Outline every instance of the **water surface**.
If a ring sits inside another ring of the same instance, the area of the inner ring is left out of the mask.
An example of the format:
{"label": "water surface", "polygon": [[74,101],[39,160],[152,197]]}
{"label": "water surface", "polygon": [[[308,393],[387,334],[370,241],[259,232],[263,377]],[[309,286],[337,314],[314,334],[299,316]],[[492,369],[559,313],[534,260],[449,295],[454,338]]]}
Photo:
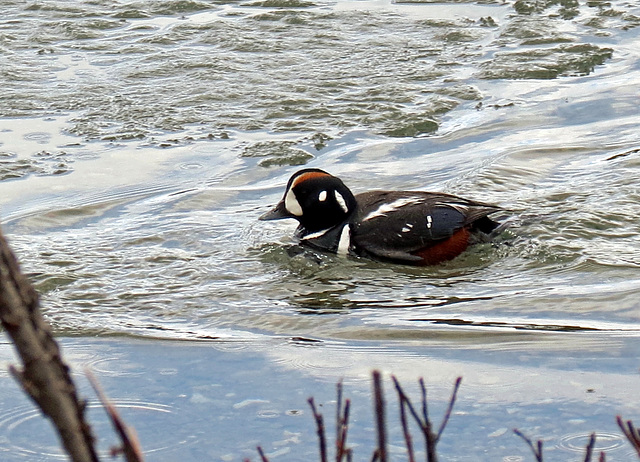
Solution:
{"label": "water surface", "polygon": [[[443,403],[456,376],[464,376],[459,413],[450,434],[475,432],[468,444],[442,441],[442,453],[448,460],[519,460],[532,457],[510,428],[549,440],[549,460],[579,460],[588,434],[597,430],[609,460],[629,460],[631,453],[614,425],[615,414],[635,419],[640,409],[635,393],[640,325],[639,144],[637,98],[640,9],[629,2],[284,2],[53,2],[8,2],[0,26],[3,93],[0,97],[0,212],[4,230],[42,296],[46,315],[71,352],[92,350],[72,359],[77,366],[110,361],[109,392],[127,408],[130,395],[154,408],[135,425],[155,425],[179,394],[197,402],[204,382],[223,381],[224,395],[208,389],[205,397],[236,434],[252,421],[252,436],[212,438],[200,431],[198,409],[178,406],[171,411],[185,434],[161,450],[151,431],[146,449],[159,455],[232,460],[251,455],[256,442],[288,441],[273,460],[297,460],[300,451],[315,451],[310,415],[288,416],[287,409],[304,409],[307,395],[333,398],[333,383],[342,377],[363,400],[360,423],[367,429],[369,373],[374,366],[412,383],[422,374],[434,389],[434,403]],[[291,173],[301,166],[323,168],[341,177],[356,192],[377,188],[439,190],[502,205],[512,226],[492,244],[478,245],[454,261],[433,268],[412,268],[303,251],[291,240],[294,222],[262,223],[256,218],[278,200]],[[9,417],[14,411],[12,397],[1,404],[9,420],[0,430],[10,456],[56,460],[55,448],[29,447]],[[237,404],[256,399],[275,415],[262,427],[258,411],[238,417]],[[144,387],[171,368],[176,378],[149,389]],[[368,432],[353,432],[355,444],[370,447]],[[7,376],[0,384],[18,394]]]}

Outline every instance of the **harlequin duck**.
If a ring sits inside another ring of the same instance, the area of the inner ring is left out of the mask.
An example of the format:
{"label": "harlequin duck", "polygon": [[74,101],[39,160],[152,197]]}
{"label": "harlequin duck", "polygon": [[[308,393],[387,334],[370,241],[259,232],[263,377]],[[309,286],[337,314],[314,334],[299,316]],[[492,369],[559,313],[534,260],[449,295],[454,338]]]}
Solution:
{"label": "harlequin duck", "polygon": [[413,191],[372,191],[354,195],[340,179],[320,169],[304,169],[297,172],[290,178],[283,198],[273,209],[261,216],[259,220],[273,220],[294,217],[299,223],[296,234],[302,244],[319,249],[345,255],[355,255],[413,265],[433,265],[452,259],[460,254],[471,244],[487,237],[499,227],[499,223],[487,216],[502,209],[498,206],[472,201],[449,194]]}

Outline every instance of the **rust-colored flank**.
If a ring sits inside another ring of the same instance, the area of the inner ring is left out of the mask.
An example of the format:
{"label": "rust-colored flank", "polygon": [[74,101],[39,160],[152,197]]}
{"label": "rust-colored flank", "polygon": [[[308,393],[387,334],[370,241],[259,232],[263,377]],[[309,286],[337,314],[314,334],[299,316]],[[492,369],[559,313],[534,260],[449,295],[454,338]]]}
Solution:
{"label": "rust-colored flank", "polygon": [[415,254],[421,257],[424,261],[424,265],[433,265],[453,259],[465,250],[469,246],[470,231],[466,228],[462,228],[446,240],[425,249],[415,252]]}

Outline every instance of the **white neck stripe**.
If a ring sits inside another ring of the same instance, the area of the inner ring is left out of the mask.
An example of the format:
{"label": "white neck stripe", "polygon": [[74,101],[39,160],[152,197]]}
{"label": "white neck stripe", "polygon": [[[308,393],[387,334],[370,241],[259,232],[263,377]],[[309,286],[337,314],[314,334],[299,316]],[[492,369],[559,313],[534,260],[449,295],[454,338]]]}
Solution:
{"label": "white neck stripe", "polygon": [[346,224],[342,229],[338,245],[337,253],[340,255],[347,255],[349,251],[351,241],[349,224]]}

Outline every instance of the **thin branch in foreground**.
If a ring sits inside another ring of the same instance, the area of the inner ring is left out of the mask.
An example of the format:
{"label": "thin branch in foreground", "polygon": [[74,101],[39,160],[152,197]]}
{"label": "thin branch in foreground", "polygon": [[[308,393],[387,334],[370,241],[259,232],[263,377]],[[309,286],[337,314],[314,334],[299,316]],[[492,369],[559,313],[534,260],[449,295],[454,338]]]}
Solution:
{"label": "thin branch in foreground", "polygon": [[591,433],[589,441],[586,447],[585,453],[585,457],[584,462],[591,462],[594,446],[595,448],[596,435],[595,433]]}
{"label": "thin branch in foreground", "polygon": [[[533,441],[517,429],[513,429],[514,433],[525,441],[532,451],[535,457],[537,462],[543,462],[543,444],[542,440],[538,440],[535,445]],[[585,455],[584,462],[592,462],[593,452],[595,447],[596,437],[596,433],[591,433],[589,440],[585,448]],[[605,462],[606,460],[605,452],[600,452],[599,458],[599,462]]]}
{"label": "thin branch in foreground", "polygon": [[337,394],[336,403],[336,462],[340,462],[339,454],[342,437],[342,391],[343,393],[342,379],[336,383],[336,396]]}
{"label": "thin branch in foreground", "polygon": [[414,459],[411,437],[406,422],[406,410],[407,408],[419,426],[424,436],[426,453],[428,462],[438,462],[436,447],[445,428],[449,421],[455,403],[462,378],[458,377],[455,383],[451,398],[437,434],[433,432],[433,425],[428,414],[427,391],[422,377],[419,381],[421,392],[422,408],[422,415],[418,414],[411,401],[405,393],[396,377],[392,376],[393,381],[399,398],[400,404],[401,420],[410,462]]}
{"label": "thin branch in foreground", "polygon": [[341,462],[345,458],[350,461],[351,453],[351,449],[347,448],[346,445],[350,407],[350,400],[346,399],[343,407],[342,402],[342,390],[343,392],[342,382],[340,381],[337,385],[337,401],[336,424],[336,462]]}
{"label": "thin branch in foreground", "polygon": [[528,445],[532,451],[535,457],[537,462],[543,462],[543,455],[542,451],[543,447],[543,443],[542,440],[538,440],[536,444],[534,445],[533,441],[517,429],[514,429],[513,432],[518,436],[524,440]]}
{"label": "thin branch in foreground", "polygon": [[439,440],[450,418],[455,402],[457,398],[457,394],[462,381],[462,377],[458,377],[455,382],[451,397],[446,411],[438,431],[435,440],[436,444]]}
{"label": "thin branch in foreground", "polygon": [[[264,462],[269,462],[269,460],[265,454],[261,446],[259,446],[258,445],[257,450],[261,458],[261,461]],[[247,462],[249,462],[248,460],[247,458]]]}
{"label": "thin branch in foreground", "polygon": [[314,418],[316,422],[318,438],[319,438],[319,446],[321,462],[327,462],[327,453],[326,436],[323,417],[317,410],[313,399],[312,397],[307,400],[311,408]]}
{"label": "thin branch in foreground", "polygon": [[78,393],[69,371],[69,367],[63,362],[59,346],[53,337],[50,326],[42,316],[38,294],[28,280],[21,272],[17,260],[0,231],[0,322],[11,339],[23,365],[22,371],[11,365],[10,371],[27,394],[50,420],[56,429],[63,447],[73,462],[97,462],[98,458],[93,435],[85,416],[86,402],[78,397]]}
{"label": "thin branch in foreground", "polygon": [[374,404],[376,420],[376,428],[378,444],[374,457],[377,453],[377,460],[381,462],[387,462],[386,435],[385,406],[382,385],[381,373],[376,370],[372,372],[373,378],[373,384]]}
{"label": "thin branch in foreground", "polygon": [[142,452],[137,436],[132,428],[126,425],[115,407],[110,401],[102,389],[97,379],[89,369],[85,369],[85,373],[89,381],[97,395],[109,418],[116,432],[119,436],[122,443],[122,447],[115,451],[112,450],[112,455],[114,456],[121,452],[123,453],[127,462],[143,462],[144,458]]}
{"label": "thin branch in foreground", "polygon": [[640,429],[636,428],[631,420],[624,422],[621,416],[617,416],[616,421],[618,425],[627,439],[636,451],[640,458]]}
{"label": "thin branch in foreground", "polygon": [[408,423],[406,413],[406,408],[407,406],[405,402],[401,400],[400,405],[400,417],[402,429],[408,456],[408,462],[415,462],[415,458],[411,434],[408,427]]}
{"label": "thin branch in foreground", "polygon": [[405,393],[396,377],[392,376],[393,381],[400,401],[400,406],[406,406],[409,410],[414,419],[419,426],[425,439],[427,459],[428,462],[437,462],[437,457],[434,444],[435,436],[430,428],[432,428],[431,423],[428,418],[428,414],[426,400],[426,388],[422,379],[419,381],[421,389],[422,407],[422,416],[420,416],[414,407],[411,401]]}

